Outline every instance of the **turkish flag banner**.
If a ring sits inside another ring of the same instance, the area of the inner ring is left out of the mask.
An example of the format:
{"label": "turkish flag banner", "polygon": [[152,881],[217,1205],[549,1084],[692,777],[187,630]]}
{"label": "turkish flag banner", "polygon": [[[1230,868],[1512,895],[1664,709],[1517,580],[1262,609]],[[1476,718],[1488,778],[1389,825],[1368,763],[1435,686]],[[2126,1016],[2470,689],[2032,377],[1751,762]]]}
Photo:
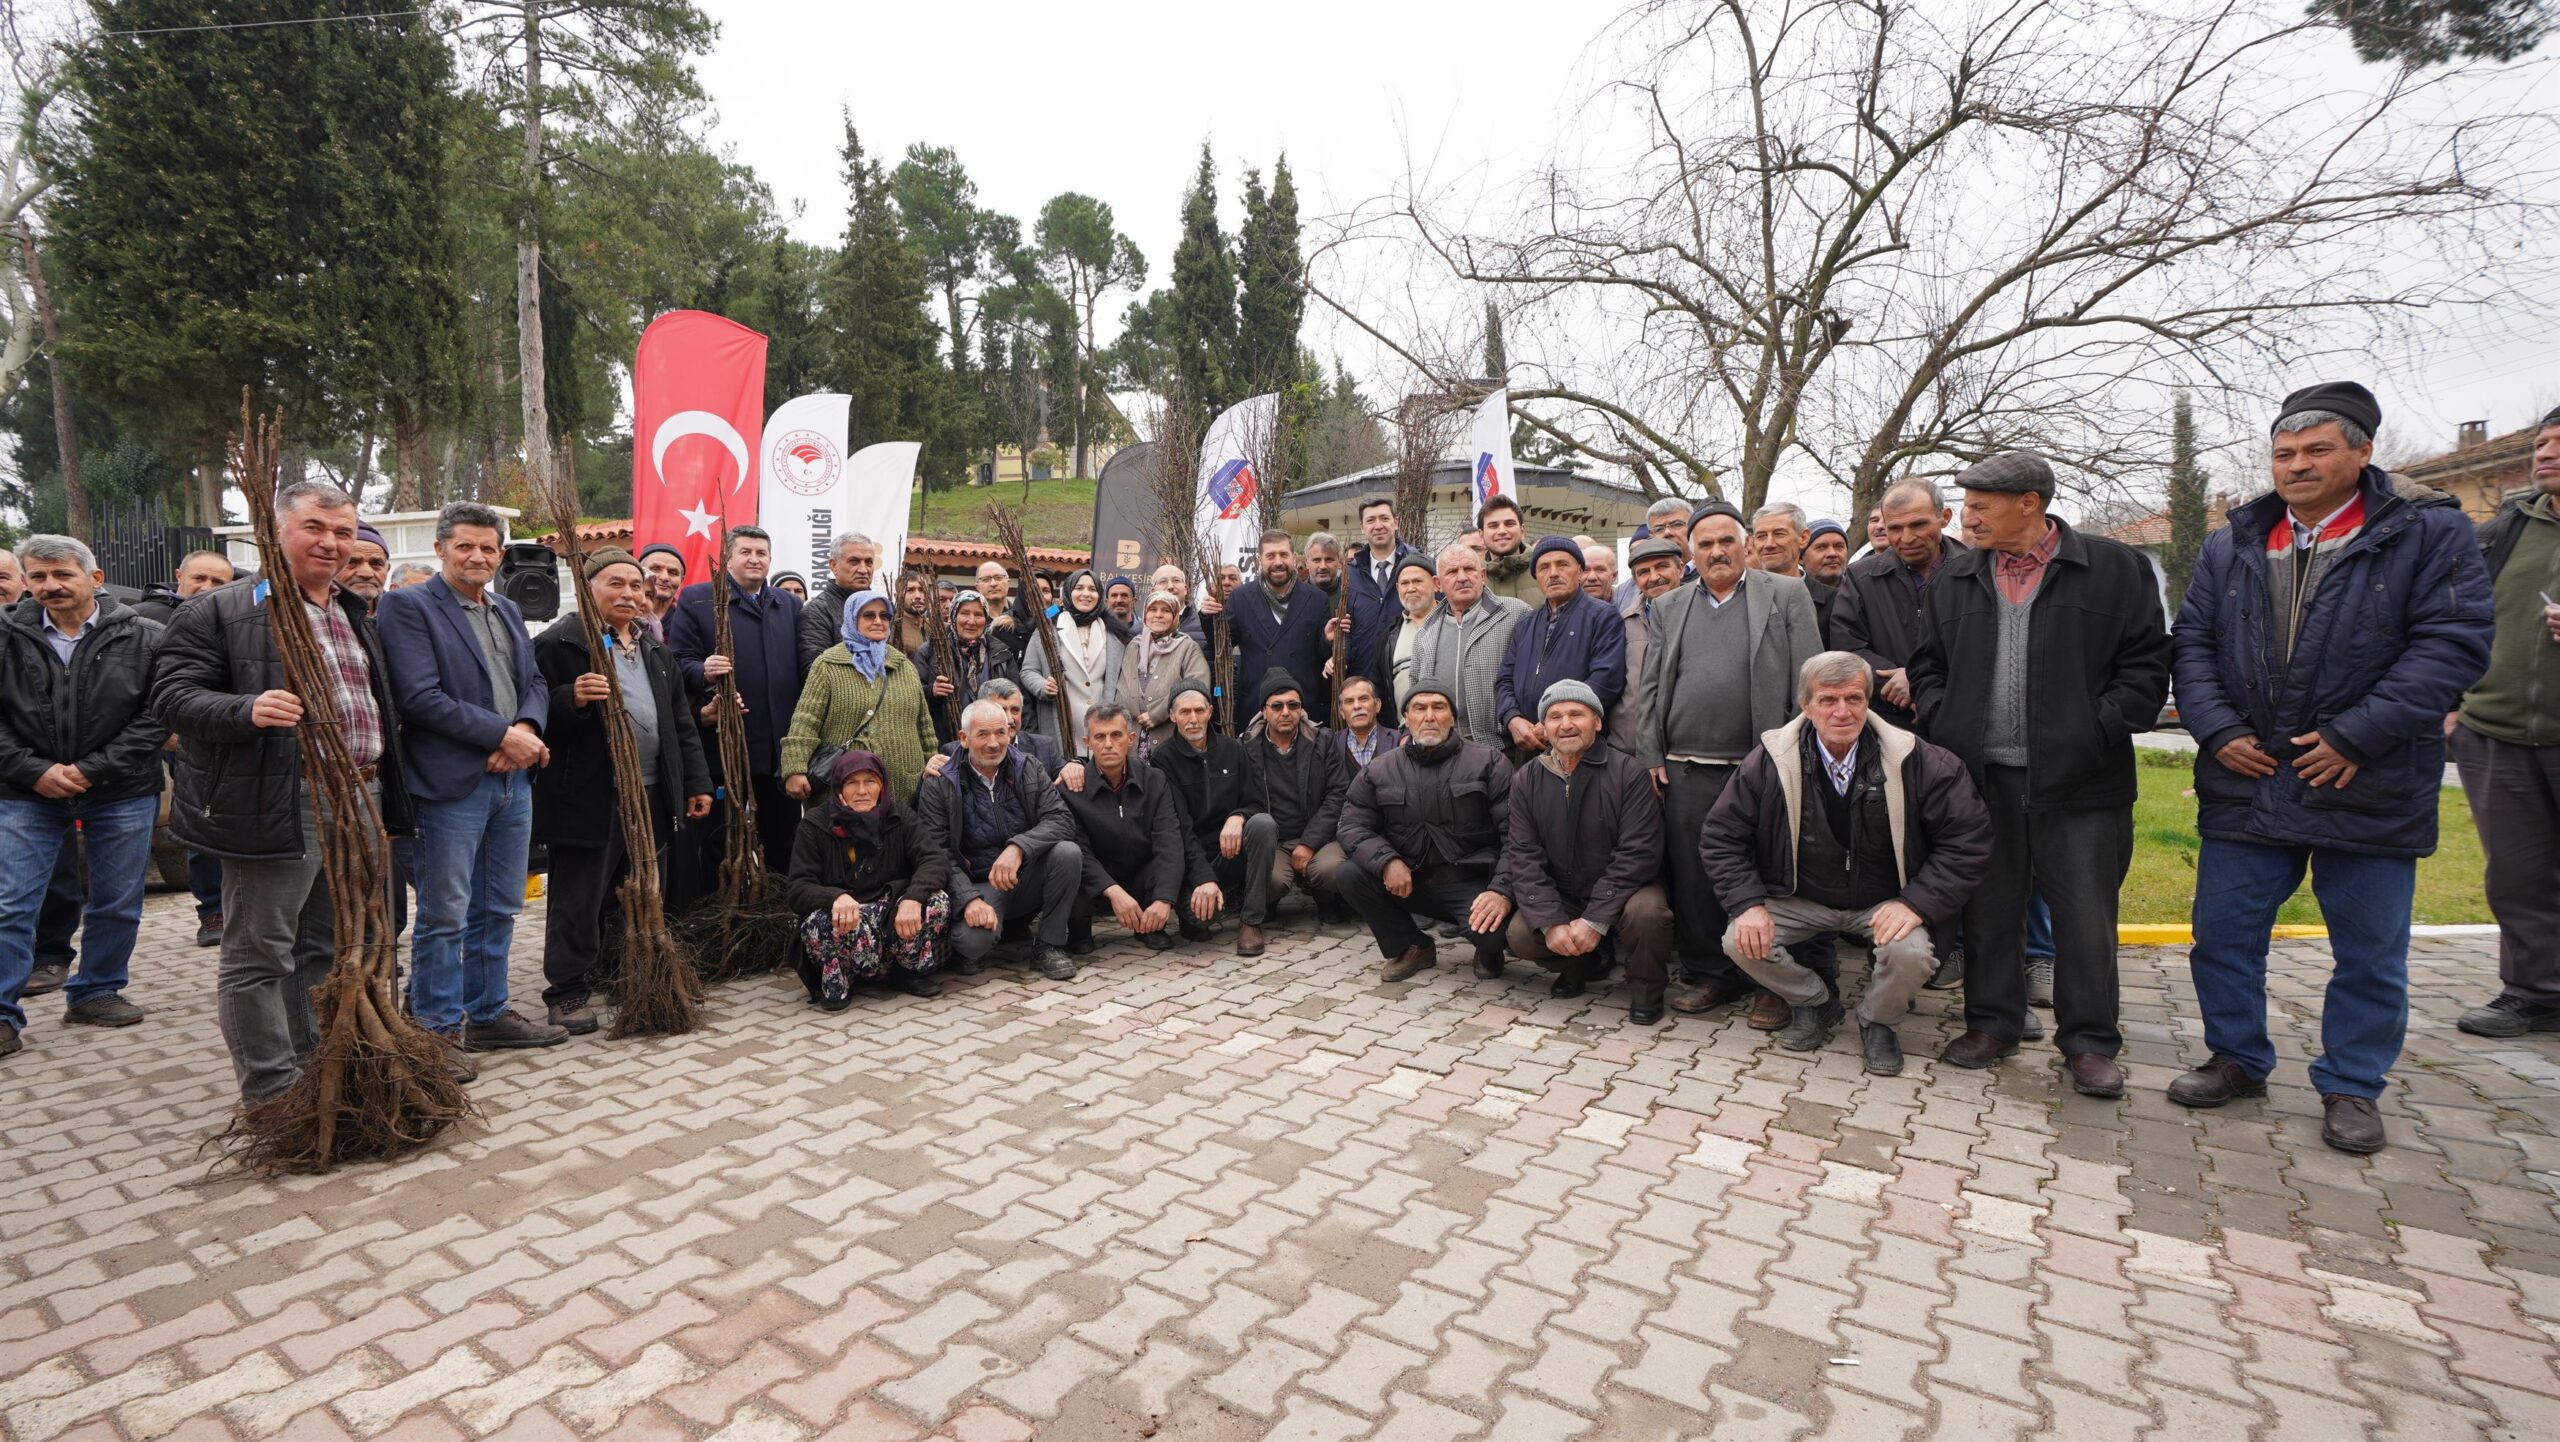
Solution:
{"label": "turkish flag banner", "polygon": [[726,318],[699,311],[672,311],[649,324],[638,345],[634,364],[633,533],[635,549],[664,542],[684,555],[687,583],[708,580],[727,527],[755,524],[759,509],[754,460],[761,446],[767,338]]}

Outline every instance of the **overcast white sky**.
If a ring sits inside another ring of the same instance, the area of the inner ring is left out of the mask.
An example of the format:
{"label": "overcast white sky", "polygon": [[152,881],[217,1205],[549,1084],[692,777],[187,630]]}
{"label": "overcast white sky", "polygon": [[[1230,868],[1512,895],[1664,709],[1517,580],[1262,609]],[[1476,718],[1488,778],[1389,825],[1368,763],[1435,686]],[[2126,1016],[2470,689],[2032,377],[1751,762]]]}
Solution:
{"label": "overcast white sky", "polygon": [[[700,72],[719,114],[714,135],[760,174],[809,240],[831,241],[840,233],[845,198],[836,155],[841,110],[849,108],[868,145],[891,161],[913,141],[954,147],[978,185],[981,202],[1030,222],[1048,196],[1072,188],[1104,199],[1148,259],[1150,285],[1163,284],[1178,228],[1177,205],[1205,137],[1215,148],[1227,225],[1237,221],[1240,171],[1287,151],[1309,217],[1346,208],[1390,190],[1417,164],[1444,185],[1500,191],[1573,136],[1575,115],[1593,100],[1609,56],[1597,42],[1616,7],[1488,0],[1466,7],[1318,0],[1272,8],[1160,3],[822,7],[790,0],[720,0],[721,38]],[[2448,315],[2404,376],[2377,385],[2386,408],[2386,451],[2449,446],[2458,421],[2485,416],[2496,432],[2527,424],[2560,397],[2551,347],[2533,340],[2485,340],[2476,322]],[[1378,394],[1398,381],[1375,348],[1317,305],[1309,310],[1307,343],[1321,356],[1342,353]],[[2517,297],[2559,325],[2551,295]],[[1837,510],[1838,493],[1797,495],[1818,510]]]}

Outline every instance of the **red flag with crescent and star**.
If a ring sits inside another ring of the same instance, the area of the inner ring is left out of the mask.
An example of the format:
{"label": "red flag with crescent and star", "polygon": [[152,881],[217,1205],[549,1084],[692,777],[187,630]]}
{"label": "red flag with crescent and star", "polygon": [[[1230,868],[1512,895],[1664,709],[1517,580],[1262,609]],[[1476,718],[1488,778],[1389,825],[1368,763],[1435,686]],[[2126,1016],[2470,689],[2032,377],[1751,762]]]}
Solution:
{"label": "red flag with crescent and star", "polygon": [[633,542],[635,549],[662,542],[677,548],[685,558],[687,582],[708,580],[725,529],[757,522],[758,498],[754,462],[761,445],[767,338],[726,318],[686,309],[662,314],[647,327],[638,345],[634,367]]}

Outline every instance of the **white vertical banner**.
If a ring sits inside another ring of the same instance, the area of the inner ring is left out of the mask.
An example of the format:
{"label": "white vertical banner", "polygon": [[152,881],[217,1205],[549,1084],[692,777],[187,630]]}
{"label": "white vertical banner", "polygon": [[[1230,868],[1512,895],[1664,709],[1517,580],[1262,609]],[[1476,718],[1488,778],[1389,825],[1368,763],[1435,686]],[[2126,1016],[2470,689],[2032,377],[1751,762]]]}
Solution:
{"label": "white vertical banner", "polygon": [[1484,503],[1498,495],[1518,500],[1515,470],[1510,450],[1510,422],[1507,411],[1507,387],[1494,390],[1475,410],[1472,421],[1470,449],[1475,453],[1472,470],[1471,522],[1479,517]]}
{"label": "white vertical banner", "polygon": [[758,478],[759,525],[772,536],[773,570],[801,572],[813,591],[825,583],[833,537],[842,526],[847,498],[847,465],[850,396],[842,394],[814,393],[793,398],[777,408],[764,426]]}
{"label": "white vertical banner", "polygon": [[1263,480],[1256,472],[1262,457],[1270,453],[1277,428],[1279,396],[1270,393],[1244,400],[1215,417],[1201,441],[1194,528],[1203,545],[1201,586],[1214,577],[1217,565],[1231,561],[1241,562],[1249,576],[1262,528],[1258,497]]}
{"label": "white vertical banner", "polygon": [[921,448],[920,441],[877,442],[854,453],[847,467],[847,498],[838,533],[857,532],[879,543],[879,575],[884,578],[902,571],[913,489]]}

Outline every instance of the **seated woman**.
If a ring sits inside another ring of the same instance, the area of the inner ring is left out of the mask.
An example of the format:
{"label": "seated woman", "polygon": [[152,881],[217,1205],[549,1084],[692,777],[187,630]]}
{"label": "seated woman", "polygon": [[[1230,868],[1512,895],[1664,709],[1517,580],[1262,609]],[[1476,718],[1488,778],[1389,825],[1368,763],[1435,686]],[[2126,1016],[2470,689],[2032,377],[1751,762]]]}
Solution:
{"label": "seated woman", "polygon": [[798,969],[813,1001],[830,1012],[849,1006],[853,983],[890,978],[901,991],[929,998],[942,990],[934,975],[950,920],[948,858],[917,818],[887,797],[887,775],[877,756],[854,749],[835,761],[830,802],[802,818],[784,894],[788,905],[802,918]]}
{"label": "seated woman", "polygon": [[846,598],[840,643],[821,652],[811,667],[780,748],[785,792],[795,799],[805,799],[826,780],[804,774],[818,753],[834,748],[865,748],[880,759],[892,799],[910,804],[937,743],[920,670],[905,654],[888,644],[891,625],[890,602],[881,592],[865,589]]}

